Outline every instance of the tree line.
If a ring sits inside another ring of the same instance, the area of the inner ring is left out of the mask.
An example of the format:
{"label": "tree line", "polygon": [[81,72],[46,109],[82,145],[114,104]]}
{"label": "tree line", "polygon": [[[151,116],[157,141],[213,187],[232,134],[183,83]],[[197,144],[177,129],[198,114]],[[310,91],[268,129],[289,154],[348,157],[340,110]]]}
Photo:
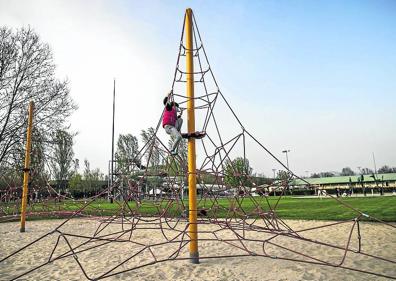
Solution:
{"label": "tree line", "polygon": [[[343,167],[340,173],[332,172],[323,172],[315,173],[311,174],[311,178],[329,177],[340,176],[345,176],[364,175],[372,175],[375,173],[373,169],[367,168],[360,168],[358,173],[354,171],[349,167]],[[381,174],[392,173],[396,173],[396,167],[391,167],[387,165],[384,165],[377,170],[377,173]]]}

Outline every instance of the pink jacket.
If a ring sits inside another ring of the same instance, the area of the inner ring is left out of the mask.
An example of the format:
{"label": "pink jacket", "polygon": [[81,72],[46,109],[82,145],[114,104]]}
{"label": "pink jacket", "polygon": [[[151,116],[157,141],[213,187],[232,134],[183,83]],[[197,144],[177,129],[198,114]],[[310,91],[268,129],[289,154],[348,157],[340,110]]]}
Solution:
{"label": "pink jacket", "polygon": [[163,116],[162,125],[164,128],[166,124],[167,125],[175,126],[177,118],[176,106],[172,106],[172,110],[170,111],[166,110],[166,107]]}

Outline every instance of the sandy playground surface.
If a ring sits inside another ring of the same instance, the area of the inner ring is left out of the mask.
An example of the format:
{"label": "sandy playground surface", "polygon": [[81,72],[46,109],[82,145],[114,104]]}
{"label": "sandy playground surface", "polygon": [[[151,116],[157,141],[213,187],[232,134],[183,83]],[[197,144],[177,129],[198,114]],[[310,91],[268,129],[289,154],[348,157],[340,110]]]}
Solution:
{"label": "sandy playground surface", "polygon": [[[180,237],[180,232],[167,230],[159,231],[158,225],[147,223],[148,229],[135,230],[131,237],[128,225],[114,224],[103,224],[91,219],[73,219],[60,228],[60,232],[55,232],[14,256],[0,263],[0,280],[10,280],[34,267],[47,262],[53,250],[53,258],[68,252],[69,246],[61,234],[65,236],[72,247],[88,242],[77,248],[75,257],[71,254],[61,259],[56,260],[18,279],[19,280],[87,280],[77,261],[81,264],[88,277],[93,278],[100,276],[121,263],[113,272],[121,271],[152,262],[154,258],[161,260],[175,253],[183,245],[179,253],[179,257],[188,257],[188,245],[176,243],[156,245],[159,241],[164,241],[164,234],[169,239]],[[168,261],[157,263],[105,278],[104,280],[274,280],[389,280],[391,279],[368,274],[334,267],[317,265],[259,256],[202,259],[200,265],[193,265],[188,260]],[[15,222],[0,224],[0,260],[25,245],[59,226],[65,220],[47,220],[45,221],[27,221],[27,233],[19,233],[19,223]],[[265,244],[265,253],[271,256],[290,258],[302,257],[275,245],[313,256],[319,259],[338,264],[342,259],[344,251],[278,235],[271,240],[274,244]],[[209,232],[200,234],[200,238],[213,239],[215,233],[216,241],[199,241],[200,256],[218,255],[247,254],[241,248],[245,247],[257,253],[263,253],[263,243],[247,242],[242,244],[238,241],[230,243],[218,242],[224,239],[235,237],[235,233],[228,230],[221,230],[214,232],[218,227],[207,225],[199,225],[200,231],[205,230]],[[362,242],[362,251],[396,261],[396,229],[382,224],[360,223]],[[396,264],[348,252],[344,266],[375,272],[390,276],[396,277]],[[345,247],[352,226],[352,222],[300,233],[304,237]],[[331,223],[316,221],[285,221],[287,225],[295,231]],[[245,232],[246,238],[266,240],[270,235],[260,232]],[[354,250],[358,247],[356,227],[352,234],[351,246]],[[184,229],[186,223],[170,224],[174,229]],[[96,231],[103,240],[90,240]],[[119,243],[105,240],[116,237],[120,238]],[[87,237],[76,237],[72,235],[86,235]],[[143,244],[131,243],[130,241],[138,242]],[[133,257],[139,250],[139,254]]]}

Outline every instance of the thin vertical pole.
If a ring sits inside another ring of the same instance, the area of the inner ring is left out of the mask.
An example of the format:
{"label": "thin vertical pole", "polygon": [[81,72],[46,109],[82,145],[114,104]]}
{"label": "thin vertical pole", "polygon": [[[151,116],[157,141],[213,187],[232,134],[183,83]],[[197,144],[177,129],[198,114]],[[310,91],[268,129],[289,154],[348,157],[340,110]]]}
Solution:
{"label": "thin vertical pole", "polygon": [[377,187],[378,187],[377,176],[377,170],[375,158],[374,152],[372,152],[374,167],[374,178],[376,186]]}
{"label": "thin vertical pole", "polygon": [[113,203],[113,185],[114,167],[114,129],[115,111],[115,78],[113,81],[113,105],[112,124],[112,143],[111,162],[111,167],[110,186],[110,193],[109,191],[110,202]]}
{"label": "thin vertical pole", "polygon": [[[190,249],[190,254],[191,262],[195,264],[199,263],[198,242],[197,212],[197,201],[196,178],[196,159],[195,138],[189,138],[188,143],[188,176],[189,198],[189,219]],[[195,132],[195,123],[194,100],[194,88],[193,45],[192,22],[192,11],[189,7],[186,11],[185,23],[186,45],[186,66],[187,78],[186,76],[187,84],[187,104],[188,126],[188,133],[192,133]]]}
{"label": "thin vertical pole", "polygon": [[375,157],[374,152],[372,152],[373,161],[374,165],[374,170],[376,176],[377,172]]}
{"label": "thin vertical pole", "polygon": [[289,168],[289,162],[288,157],[288,153],[286,152],[287,166],[288,170]]}
{"label": "thin vertical pole", "polygon": [[288,171],[289,169],[289,165],[288,156],[288,152],[290,152],[290,150],[284,150],[281,152],[286,154],[287,166]]}
{"label": "thin vertical pole", "polygon": [[27,134],[27,138],[25,154],[24,172],[23,191],[22,196],[21,217],[21,223],[20,232],[25,232],[26,211],[27,203],[28,191],[29,173],[30,161],[31,141],[32,127],[33,119],[34,103],[31,101],[29,104],[28,123]]}

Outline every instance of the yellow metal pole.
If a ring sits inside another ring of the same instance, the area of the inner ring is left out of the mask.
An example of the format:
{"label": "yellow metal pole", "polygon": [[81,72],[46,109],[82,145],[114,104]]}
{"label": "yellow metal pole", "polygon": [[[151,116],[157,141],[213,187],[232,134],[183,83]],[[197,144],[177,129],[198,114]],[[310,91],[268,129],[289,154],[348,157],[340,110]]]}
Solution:
{"label": "yellow metal pole", "polygon": [[26,209],[27,205],[28,188],[30,159],[31,141],[32,127],[33,119],[34,103],[31,101],[29,104],[29,112],[28,121],[27,138],[25,156],[24,173],[23,192],[22,196],[21,217],[21,223],[20,232],[25,232]]}
{"label": "yellow metal pole", "polygon": [[[189,216],[190,254],[191,262],[195,264],[199,263],[198,241],[197,212],[197,201],[196,178],[196,161],[195,138],[189,138],[188,143],[188,176],[189,198]],[[186,11],[185,23],[186,45],[186,66],[187,78],[186,76],[187,84],[187,104],[188,126],[188,133],[192,133],[195,132],[194,94],[194,88],[193,45],[192,22],[192,11],[189,7]]]}

